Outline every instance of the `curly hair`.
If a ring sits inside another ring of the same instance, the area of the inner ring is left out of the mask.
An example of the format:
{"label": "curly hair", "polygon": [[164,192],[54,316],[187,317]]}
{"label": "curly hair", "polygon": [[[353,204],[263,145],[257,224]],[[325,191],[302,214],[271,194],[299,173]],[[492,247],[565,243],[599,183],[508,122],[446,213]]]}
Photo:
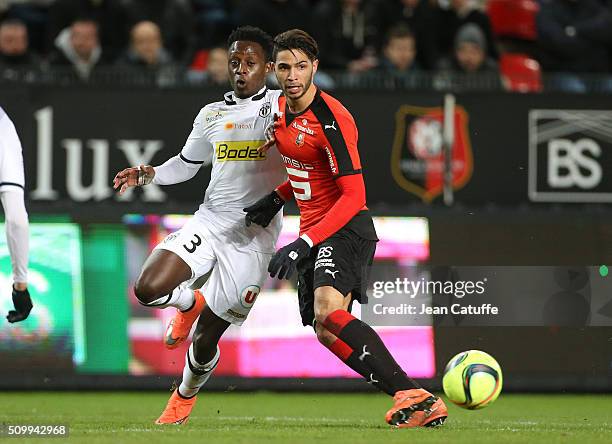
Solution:
{"label": "curly hair", "polygon": [[228,38],[227,44],[228,50],[235,41],[248,41],[257,43],[262,47],[267,62],[271,60],[273,42],[271,36],[259,28],[251,26],[241,26],[233,31]]}

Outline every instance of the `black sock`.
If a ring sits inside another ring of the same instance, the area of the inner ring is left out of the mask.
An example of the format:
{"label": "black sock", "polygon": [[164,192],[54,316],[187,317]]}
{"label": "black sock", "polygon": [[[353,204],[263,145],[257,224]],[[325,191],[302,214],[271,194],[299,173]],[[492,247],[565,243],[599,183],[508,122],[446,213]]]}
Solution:
{"label": "black sock", "polygon": [[366,381],[391,396],[393,396],[395,392],[383,381],[381,377],[374,373],[369,365],[364,361],[359,359],[360,355],[342,340],[338,338],[327,348],[333,353],[349,367],[366,379]]}
{"label": "black sock", "polygon": [[358,354],[358,360],[365,362],[393,393],[402,390],[421,388],[419,384],[407,375],[394,359],[376,332],[368,325],[356,318],[346,311],[342,310],[336,310],[328,316],[324,323],[325,328],[343,341]]}

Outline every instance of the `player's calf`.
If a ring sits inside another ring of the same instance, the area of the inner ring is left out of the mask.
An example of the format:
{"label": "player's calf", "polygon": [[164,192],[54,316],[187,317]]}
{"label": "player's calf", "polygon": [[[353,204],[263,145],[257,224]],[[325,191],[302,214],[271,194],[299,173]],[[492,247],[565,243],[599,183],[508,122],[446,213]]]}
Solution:
{"label": "player's calf", "polygon": [[206,383],[218,365],[220,357],[220,350],[216,346],[216,352],[211,360],[206,363],[202,364],[197,361],[195,357],[193,343],[189,348],[186,355],[185,364],[183,371],[183,378],[180,385],[173,393],[160,417],[156,420],[156,424],[174,424],[178,425],[185,424],[188,420],[197,398],[197,395],[202,386]]}

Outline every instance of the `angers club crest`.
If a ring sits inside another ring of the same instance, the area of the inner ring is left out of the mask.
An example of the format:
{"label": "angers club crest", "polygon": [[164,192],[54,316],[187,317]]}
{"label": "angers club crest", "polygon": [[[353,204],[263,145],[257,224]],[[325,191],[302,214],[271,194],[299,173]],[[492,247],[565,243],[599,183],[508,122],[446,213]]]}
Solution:
{"label": "angers club crest", "polygon": [[259,117],[264,118],[268,116],[270,114],[271,110],[271,103],[267,102],[265,102],[260,108],[258,113]]}
{"label": "angers club crest", "polygon": [[[430,108],[407,106],[403,106],[396,112],[396,126],[391,161],[392,174],[398,185],[407,191],[420,197],[423,201],[428,203],[442,193],[444,184],[443,116],[444,112],[442,107]],[[455,190],[463,187],[471,179],[473,164],[471,146],[468,129],[468,116],[464,108],[457,106],[454,114],[455,136],[452,159],[452,185]]]}

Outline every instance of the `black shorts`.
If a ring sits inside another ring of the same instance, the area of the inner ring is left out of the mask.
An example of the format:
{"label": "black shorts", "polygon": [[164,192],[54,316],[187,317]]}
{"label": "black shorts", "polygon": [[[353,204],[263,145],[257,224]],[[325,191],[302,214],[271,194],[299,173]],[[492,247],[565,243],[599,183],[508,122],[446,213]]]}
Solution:
{"label": "black shorts", "polygon": [[352,298],[348,309],[350,312],[354,299],[361,303],[367,303],[367,296],[366,292],[369,269],[372,263],[376,247],[376,240],[364,239],[349,228],[345,227],[320,244],[311,249],[309,256],[301,260],[297,265],[298,277],[298,295],[300,312],[304,326],[313,326],[314,318],[314,290],[323,286],[332,286],[345,296],[351,293]]}

